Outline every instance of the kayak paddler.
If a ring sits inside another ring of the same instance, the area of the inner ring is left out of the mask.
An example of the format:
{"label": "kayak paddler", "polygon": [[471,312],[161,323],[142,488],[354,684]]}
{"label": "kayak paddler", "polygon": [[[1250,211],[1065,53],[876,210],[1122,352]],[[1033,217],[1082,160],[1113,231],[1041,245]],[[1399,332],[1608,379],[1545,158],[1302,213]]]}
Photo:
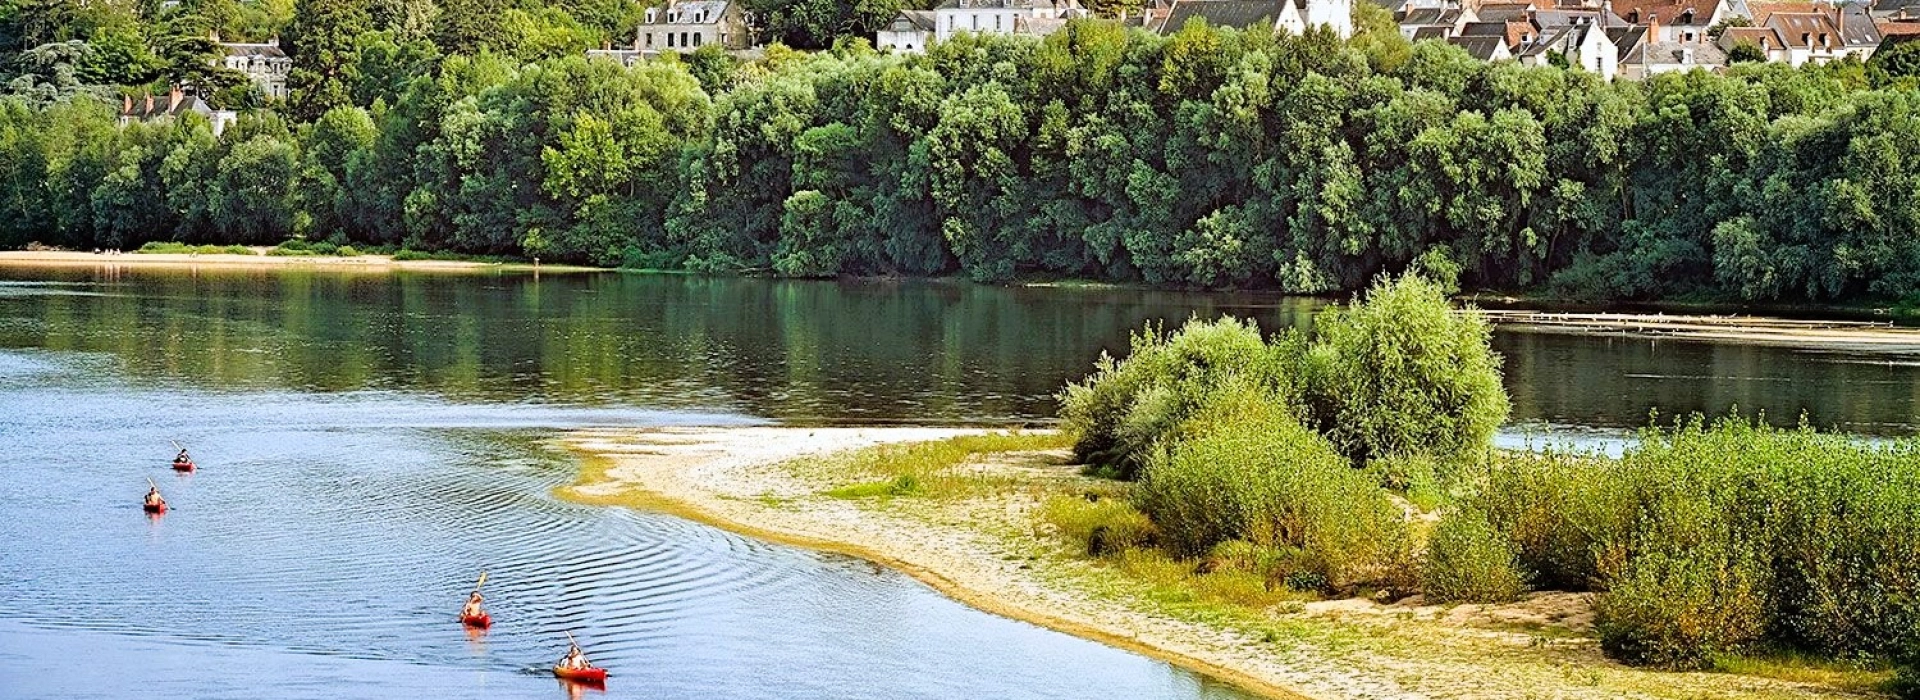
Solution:
{"label": "kayak paddler", "polygon": [[479,590],[473,591],[461,612],[461,616],[467,619],[478,618],[484,614],[482,606],[483,598]]}
{"label": "kayak paddler", "polygon": [[150,491],[146,494],[144,502],[147,507],[159,507],[165,505],[165,501],[155,486],[150,486]]}
{"label": "kayak paddler", "polygon": [[575,643],[570,642],[570,649],[558,664],[559,668],[580,670],[592,668],[591,664],[580,647]]}

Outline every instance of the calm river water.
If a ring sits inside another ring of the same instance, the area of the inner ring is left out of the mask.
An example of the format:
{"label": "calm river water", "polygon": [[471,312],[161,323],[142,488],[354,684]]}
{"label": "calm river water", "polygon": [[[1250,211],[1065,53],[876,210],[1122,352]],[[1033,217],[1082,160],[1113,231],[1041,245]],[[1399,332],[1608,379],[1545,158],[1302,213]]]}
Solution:
{"label": "calm river water", "polygon": [[[984,288],[957,284],[792,282],[607,274],[363,274],[334,271],[61,271],[0,268],[0,437],[12,464],[0,496],[0,697],[563,697],[570,691],[539,669],[563,650],[568,629],[613,673],[607,697],[872,698],[1032,697],[1149,698],[1241,697],[1236,691],[1162,663],[962,607],[902,575],[856,560],[759,542],[663,515],[565,504],[547,495],[575,466],[540,440],[550,429],[575,426],[811,422],[1000,423],[1049,419],[1052,392],[1148,320],[1251,313],[1270,328],[1308,322],[1314,303],[1274,298],[1109,290]],[[1519,434],[1614,434],[1660,412],[1756,410],[1866,433],[1909,433],[1920,391],[1915,362],[1735,346],[1501,333]],[[498,626],[483,637],[464,636],[451,616],[480,569]],[[197,475],[166,470],[170,438],[189,443],[204,467]],[[152,477],[177,510],[149,519],[136,505]]]}

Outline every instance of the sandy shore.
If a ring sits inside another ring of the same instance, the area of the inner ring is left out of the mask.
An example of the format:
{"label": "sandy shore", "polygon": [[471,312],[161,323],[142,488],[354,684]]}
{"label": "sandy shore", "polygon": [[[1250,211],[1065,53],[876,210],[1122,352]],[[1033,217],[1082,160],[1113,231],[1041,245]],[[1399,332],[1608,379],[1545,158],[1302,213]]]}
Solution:
{"label": "sandy shore", "polygon": [[[162,253],[101,253],[66,251],[0,251],[0,266],[29,267],[259,269],[270,268],[316,268],[346,271],[470,271],[488,269],[535,269],[534,265],[447,260],[395,260],[389,255],[331,256],[272,256],[263,254],[266,248],[257,248],[258,255]],[[541,265],[537,268],[545,273],[591,269],[556,265]]]}
{"label": "sandy shore", "polygon": [[1629,668],[1603,659],[1590,637],[1590,601],[1582,594],[1539,594],[1524,602],[1499,606],[1424,606],[1415,601],[1389,605],[1363,600],[1324,601],[1263,613],[1275,624],[1262,634],[1228,622],[1182,615],[1143,597],[1108,567],[1064,551],[1056,540],[1037,533],[1034,516],[1044,485],[1074,487],[1085,479],[1059,454],[1027,453],[1006,463],[974,465],[1026,485],[996,496],[946,502],[929,499],[840,499],[823,495],[847,475],[814,475],[791,460],[887,443],[938,439],[977,430],[922,428],[746,428],[590,429],[567,433],[560,443],[585,459],[581,483],[561,490],[561,495],[584,502],[658,509],[763,539],[845,553],[894,567],[971,606],[1165,660],[1274,698],[1801,698],[1861,696],[1824,685],[1720,674],[1655,672]]}

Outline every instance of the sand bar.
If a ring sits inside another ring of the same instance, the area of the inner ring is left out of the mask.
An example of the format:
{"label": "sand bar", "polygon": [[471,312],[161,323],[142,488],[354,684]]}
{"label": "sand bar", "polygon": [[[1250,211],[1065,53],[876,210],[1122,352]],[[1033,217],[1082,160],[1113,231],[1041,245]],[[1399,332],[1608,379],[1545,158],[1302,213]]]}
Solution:
{"label": "sand bar", "polygon": [[[564,434],[558,442],[585,459],[581,483],[559,490],[562,496],[579,501],[659,510],[763,539],[848,554],[897,569],[970,606],[1168,661],[1272,698],[1455,698],[1836,698],[1862,695],[1818,683],[1707,673],[1666,673],[1626,667],[1605,659],[1590,638],[1591,600],[1587,594],[1543,593],[1502,606],[1424,605],[1416,599],[1389,604],[1363,600],[1329,600],[1269,614],[1307,632],[1299,639],[1259,639],[1235,626],[1179,618],[1144,606],[1136,599],[1093,591],[1079,574],[1100,565],[1080,557],[1032,557],[1033,533],[1034,498],[1018,489],[1004,496],[945,503],[920,499],[893,508],[870,499],[839,499],[822,494],[836,480],[811,477],[789,461],[885,443],[932,440],[980,430],[900,427],[846,428],[745,427],[741,428],[583,429]],[[1024,479],[1083,479],[1061,454],[1055,458],[974,465]]]}

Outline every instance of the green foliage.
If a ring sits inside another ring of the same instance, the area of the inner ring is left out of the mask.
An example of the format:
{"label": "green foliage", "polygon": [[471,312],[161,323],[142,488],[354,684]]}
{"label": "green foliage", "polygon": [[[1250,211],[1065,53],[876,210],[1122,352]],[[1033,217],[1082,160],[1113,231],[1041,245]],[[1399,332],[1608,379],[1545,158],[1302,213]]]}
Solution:
{"label": "green foliage", "polygon": [[1504,534],[1495,530],[1484,513],[1468,508],[1452,510],[1443,517],[1431,535],[1422,572],[1422,590],[1427,600],[1435,602],[1459,602],[1494,603],[1515,600],[1525,589],[1525,579],[1518,565],[1516,548]]}
{"label": "green foliage", "polygon": [[1408,536],[1403,513],[1372,480],[1349,465],[1326,440],[1301,425],[1290,412],[1255,390],[1245,388],[1223,394],[1180,427],[1180,439],[1161,446],[1149,461],[1134,494],[1136,504],[1151,519],[1170,551],[1189,556],[1204,554],[1224,542],[1239,540],[1288,553],[1297,568],[1288,575],[1310,574],[1332,591],[1350,591],[1361,585],[1395,583],[1409,561]]}
{"label": "green foliage", "polygon": [[1920,621],[1920,442],[1862,443],[1805,428],[1778,431],[1735,416],[1709,424],[1697,417],[1664,430],[1650,429],[1619,460],[1557,453],[1497,459],[1473,502],[1518,550],[1521,566],[1538,585],[1602,591],[1596,624],[1606,650],[1631,662],[1694,668],[1762,641],[1828,655],[1896,655]]}
{"label": "green foliage", "polygon": [[1131,337],[1131,353],[1122,361],[1103,355],[1094,373],[1083,382],[1071,384],[1059,395],[1064,431],[1076,436],[1075,457],[1084,463],[1114,465],[1126,479],[1137,473],[1157,441],[1175,429],[1218,394],[1229,389],[1248,388],[1282,405],[1293,401],[1293,383],[1285,367],[1286,345],[1268,346],[1254,321],[1225,317],[1217,321],[1191,319],[1171,336],[1151,325]]}
{"label": "green foliage", "polygon": [[1876,87],[1913,89],[1920,84],[1920,42],[1908,41],[1884,46],[1874,54],[1867,64],[1868,77]]}
{"label": "green foliage", "polygon": [[[832,50],[809,54],[772,46],[765,59],[740,66],[716,46],[623,69],[580,59],[581,49],[626,38],[642,5],[632,0],[575,0],[546,6],[494,0],[208,0],[167,8],[107,3],[15,24],[0,89],[37,112],[95,97],[117,104],[120,82],[182,82],[208,98],[244,107],[255,99],[244,77],[209,64],[220,50],[206,30],[257,40],[278,29],[294,61],[286,112],[297,124],[277,145],[65,138],[96,123],[68,125],[43,116],[14,119],[20,157],[0,162],[1,198],[40,227],[32,236],[103,245],[148,238],[277,240],[282,231],[464,253],[707,271],[763,271],[792,276],[961,274],[990,282],[1033,276],[1318,294],[1359,291],[1379,275],[1417,269],[1448,288],[1537,289],[1595,299],[1714,297],[1751,301],[1882,302],[1920,291],[1920,107],[1903,46],[1879,53],[1870,66],[1848,61],[1796,69],[1769,63],[1611,83],[1579,70],[1482,63],[1441,41],[1408,45],[1383,10],[1356,8],[1357,35],[1345,44],[1322,30],[1285,38],[1196,25],[1162,36],[1079,19],[1044,38],[965,35],[918,56],[878,55],[860,41],[898,5],[768,0],[754,7],[768,35]],[[231,174],[239,166],[277,176],[289,146],[297,173],[291,190]],[[308,130],[335,110],[356,108],[373,123],[371,144],[364,123]],[[308,158],[309,139],[359,142],[344,157]],[[46,166],[59,165],[60,191],[48,193]]]}
{"label": "green foliage", "polygon": [[1040,520],[1051,526],[1059,534],[1078,544],[1091,556],[1105,556],[1148,545],[1154,541],[1156,534],[1153,523],[1127,500],[1090,495],[1086,497],[1055,495],[1042,504]]}
{"label": "green foliage", "polygon": [[170,241],[166,242],[155,241],[144,244],[134,252],[145,254],[182,254],[207,255],[220,254],[243,255],[255,255],[255,251],[245,246],[237,245],[193,245]]}
{"label": "green foliage", "polygon": [[1304,359],[1308,402],[1317,426],[1350,458],[1358,462],[1387,456],[1425,454],[1460,461],[1474,461],[1484,456],[1496,428],[1504,421],[1510,408],[1499,376],[1500,357],[1489,348],[1490,326],[1470,310],[1454,311],[1439,286],[1415,274],[1376,282],[1363,302],[1325,312],[1316,321],[1315,334]]}
{"label": "green foliage", "polygon": [[1727,52],[1728,63],[1761,62],[1766,60],[1765,51],[1757,44],[1749,40],[1742,39],[1736,42]]}

